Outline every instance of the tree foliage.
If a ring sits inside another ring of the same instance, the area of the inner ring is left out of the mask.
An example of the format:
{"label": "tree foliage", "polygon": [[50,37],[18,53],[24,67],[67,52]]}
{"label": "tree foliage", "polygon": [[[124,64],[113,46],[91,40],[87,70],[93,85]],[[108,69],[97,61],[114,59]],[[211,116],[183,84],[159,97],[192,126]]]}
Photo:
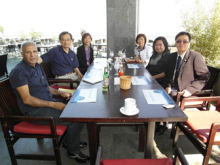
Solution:
{"label": "tree foliage", "polygon": [[26,39],[27,37],[27,36],[24,31],[21,31],[20,34],[20,38]]}
{"label": "tree foliage", "polygon": [[204,8],[205,3],[203,3],[203,1],[196,0],[196,6],[194,10],[189,9],[191,10],[184,11],[182,12],[183,22],[183,27],[191,34],[192,38],[192,40],[190,46],[191,49],[198,52],[202,54],[205,59],[207,64],[216,67],[220,68],[220,0],[216,0],[212,8],[208,9],[208,10]]}
{"label": "tree foliage", "polygon": [[0,31],[3,35],[4,30],[2,26],[0,26]]}
{"label": "tree foliage", "polygon": [[31,32],[28,34],[30,35],[32,39],[40,39],[42,37],[42,33],[40,32],[34,31],[34,29],[31,29]]}

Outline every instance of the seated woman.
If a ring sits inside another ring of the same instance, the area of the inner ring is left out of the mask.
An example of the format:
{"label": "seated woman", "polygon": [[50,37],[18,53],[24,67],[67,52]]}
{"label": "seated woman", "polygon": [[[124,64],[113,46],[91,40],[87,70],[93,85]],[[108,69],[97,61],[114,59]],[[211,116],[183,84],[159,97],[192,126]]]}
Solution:
{"label": "seated woman", "polygon": [[151,47],[146,45],[146,40],[147,40],[145,35],[143,34],[138,34],[136,38],[136,42],[139,46],[138,47],[134,49],[135,59],[136,62],[141,63],[145,63],[145,66],[147,66],[149,62],[150,58],[152,55],[152,49]]}
{"label": "seated woman", "polygon": [[150,59],[150,61],[147,67],[146,68],[152,76],[156,79],[158,83],[162,85],[164,76],[165,76],[166,65],[167,57],[169,56],[170,52],[168,48],[168,43],[166,39],[167,38],[162,37],[158,37],[154,40],[153,45],[153,54]]}
{"label": "seated woman", "polygon": [[85,33],[82,37],[82,39],[83,45],[77,48],[77,56],[79,64],[79,69],[80,69],[82,74],[83,74],[88,70],[86,69],[90,66],[94,59],[93,54],[93,50],[90,45],[92,40],[92,38],[90,34],[89,33]]}
{"label": "seated woman", "polygon": [[[153,45],[153,54],[150,59],[150,61],[147,67],[146,68],[152,76],[156,79],[158,83],[162,85],[164,76],[165,76],[166,65],[167,59],[170,54],[170,52],[168,48],[168,43],[165,37],[158,37],[154,40]],[[161,135],[167,130],[166,123],[167,122],[157,122],[156,125],[155,135]]]}

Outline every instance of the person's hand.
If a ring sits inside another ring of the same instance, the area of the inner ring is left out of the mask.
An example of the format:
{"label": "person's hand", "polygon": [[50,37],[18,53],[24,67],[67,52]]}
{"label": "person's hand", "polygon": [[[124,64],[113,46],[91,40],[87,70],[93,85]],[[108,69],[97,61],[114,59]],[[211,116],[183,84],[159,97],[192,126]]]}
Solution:
{"label": "person's hand", "polygon": [[184,93],[183,96],[184,97],[190,97],[192,94],[188,91],[184,89],[182,92]]}
{"label": "person's hand", "polygon": [[171,88],[170,87],[166,87],[165,90],[169,95],[171,92]]}
{"label": "person's hand", "polygon": [[54,108],[59,110],[63,110],[64,109],[66,105],[64,103],[58,102],[53,102],[55,103]]}
{"label": "person's hand", "polygon": [[141,61],[136,55],[135,58],[135,62],[140,63]]}
{"label": "person's hand", "polygon": [[78,78],[81,79],[82,79],[83,75],[80,73],[78,73]]}
{"label": "person's hand", "polygon": [[70,93],[66,92],[62,92],[60,95],[64,98],[66,98],[66,100],[69,100],[70,99],[72,95]]}

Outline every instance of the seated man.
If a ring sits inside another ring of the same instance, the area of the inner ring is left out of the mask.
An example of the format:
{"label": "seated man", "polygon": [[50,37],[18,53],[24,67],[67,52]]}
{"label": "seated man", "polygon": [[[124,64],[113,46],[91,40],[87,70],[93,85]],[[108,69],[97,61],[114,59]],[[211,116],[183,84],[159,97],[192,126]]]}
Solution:
{"label": "seated man", "polygon": [[168,62],[163,83],[163,85],[165,89],[168,94],[173,93],[173,94],[178,92],[176,91],[180,91],[184,92],[183,97],[188,97],[199,91],[203,88],[210,77],[210,74],[204,59],[203,58],[201,54],[188,49],[190,44],[191,39],[191,35],[187,32],[180,32],[180,33],[176,35],[175,39],[178,52],[173,53],[168,56],[167,62]]}
{"label": "seated man", "polygon": [[[51,49],[40,57],[38,62],[41,63],[42,61],[45,62],[50,61],[51,63],[51,68],[52,72],[56,77],[58,79],[67,79],[78,80],[82,78],[83,76],[79,70],[78,68],[79,66],[78,60],[75,53],[69,48],[72,43],[72,37],[71,33],[67,32],[62,32],[59,36],[59,38],[61,45]],[[69,86],[69,84],[63,83],[59,83],[59,85],[64,86]],[[73,71],[74,69],[74,73]]]}
{"label": "seated man", "polygon": [[[80,142],[80,133],[83,127],[83,123],[60,122],[59,117],[66,105],[53,99],[51,95],[60,95],[69,99],[70,95],[69,93],[60,91],[52,88],[48,86],[47,80],[44,72],[40,65],[37,63],[38,59],[38,52],[35,43],[31,42],[24,42],[21,47],[23,60],[19,63],[16,66],[11,72],[9,78],[11,85],[16,96],[19,109],[23,115],[28,116],[38,116],[42,117],[51,116],[54,118],[56,124],[63,125],[67,125],[67,133],[63,143],[63,148],[67,148],[67,152],[69,157],[73,158],[79,162],[85,163],[89,162],[90,158],[82,153],[81,154],[80,147],[85,147],[87,144],[84,142]],[[45,124],[44,122],[40,124]]]}
{"label": "seated man", "polygon": [[[182,90],[183,94],[184,92],[183,97],[188,97],[199,91],[203,88],[210,77],[210,74],[205,62],[201,54],[200,53],[189,50],[190,40],[191,42],[191,37],[189,33],[185,32],[180,32],[180,33],[176,35],[175,39],[176,43],[176,46],[178,51],[169,55],[167,59],[167,64],[166,68],[165,75],[162,86],[164,87],[167,93],[172,95],[174,100],[176,100],[177,92]],[[160,122],[156,129],[156,134],[161,135],[167,130],[166,123]]]}

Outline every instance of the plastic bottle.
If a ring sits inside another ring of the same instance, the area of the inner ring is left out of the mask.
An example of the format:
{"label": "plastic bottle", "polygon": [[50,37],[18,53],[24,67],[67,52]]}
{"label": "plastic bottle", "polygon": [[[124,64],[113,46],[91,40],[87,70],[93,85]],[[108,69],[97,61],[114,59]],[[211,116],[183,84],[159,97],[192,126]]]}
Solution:
{"label": "plastic bottle", "polygon": [[120,69],[118,73],[119,75],[119,77],[124,75],[123,66],[120,66]]}

